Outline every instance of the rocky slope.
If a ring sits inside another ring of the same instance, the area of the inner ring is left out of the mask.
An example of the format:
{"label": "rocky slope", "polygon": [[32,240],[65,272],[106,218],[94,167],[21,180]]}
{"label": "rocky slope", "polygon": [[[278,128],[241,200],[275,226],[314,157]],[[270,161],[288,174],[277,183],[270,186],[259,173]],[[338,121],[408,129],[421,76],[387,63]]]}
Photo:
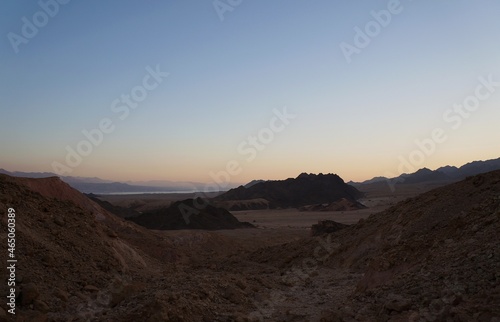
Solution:
{"label": "rocky slope", "polygon": [[[400,203],[391,208],[332,234],[254,253],[251,259],[262,263],[272,261],[284,272],[300,268],[304,273],[305,259],[316,259],[316,268],[311,274],[306,271],[304,280],[308,279],[313,286],[327,295],[333,290],[329,283],[343,282],[348,292],[342,296],[336,295],[335,301],[323,305],[322,321],[497,321],[500,317],[500,245],[498,237],[500,229],[500,170],[472,177],[458,183],[436,189]],[[314,255],[318,252],[317,245],[326,244],[327,239],[329,252],[319,260]],[[300,284],[297,290],[311,294],[311,287]],[[329,269],[330,273],[319,274],[322,270]],[[314,284],[321,279],[321,284]]]}
{"label": "rocky slope", "polygon": [[[155,266],[154,254],[158,249],[144,250],[134,244],[134,238],[155,239],[148,232],[119,220],[56,177],[41,179],[15,178],[0,174],[0,209],[5,215],[8,208],[14,208],[16,213],[16,244],[15,255],[18,260],[16,275],[18,311],[16,317],[34,321],[47,319],[47,313],[51,312],[51,320],[65,320],[65,314],[84,315],[102,305],[114,296],[109,288],[115,279],[119,280],[124,276],[133,275],[138,271]],[[0,231],[6,232],[7,217],[2,215]],[[2,283],[2,295],[6,292],[6,284]],[[125,241],[122,236],[132,237]]]}
{"label": "rocky slope", "polygon": [[381,319],[407,320],[411,319],[468,321],[472,320],[489,321],[494,317],[500,318],[500,307],[494,303],[500,303],[500,242],[496,236],[500,230],[500,171],[475,176],[456,184],[434,190],[404,202],[358,225],[349,233],[339,235],[343,245],[335,259],[338,264],[364,270],[364,277],[357,283],[357,290],[350,299],[353,312],[340,312],[340,316],[346,318],[358,311],[359,317],[377,316]]}
{"label": "rocky slope", "polygon": [[[151,231],[116,217],[57,178],[37,179],[16,178],[0,175],[0,212],[5,215],[10,207],[16,209],[16,256],[18,260],[16,284],[16,321],[246,321],[256,304],[267,291],[278,286],[275,276],[279,276],[276,268],[239,261],[226,265],[227,259],[236,258],[261,244],[259,239],[246,242],[242,247],[240,238],[231,238],[205,231],[171,231],[167,232]],[[0,321],[11,321],[12,316],[6,314],[7,308],[3,304],[0,308]],[[0,226],[2,241],[6,238],[6,216],[2,215]],[[0,294],[5,297],[9,294],[5,282],[0,285]],[[6,251],[2,257],[6,261]]]}
{"label": "rocky slope", "polygon": [[[156,233],[116,217],[57,178],[31,179],[0,175],[0,209],[2,216],[0,227],[2,241],[6,243],[8,208],[14,208],[16,213],[16,242],[15,255],[18,260],[16,274],[16,319],[6,313],[8,309],[3,303],[0,307],[0,321],[167,321],[196,320],[227,321],[225,314],[231,316],[232,296],[240,296],[240,304],[245,307],[246,300],[233,285],[242,278],[234,274],[220,275],[216,270],[204,268],[214,264],[205,264],[208,259],[215,259],[218,255],[241,251],[235,243],[222,237],[205,232],[183,232],[167,235]],[[9,292],[6,281],[0,285],[0,293],[5,299]],[[202,261],[202,268],[195,268],[190,263]],[[189,270],[201,270],[204,274],[191,274]],[[7,251],[2,254],[2,260],[6,263]]]}

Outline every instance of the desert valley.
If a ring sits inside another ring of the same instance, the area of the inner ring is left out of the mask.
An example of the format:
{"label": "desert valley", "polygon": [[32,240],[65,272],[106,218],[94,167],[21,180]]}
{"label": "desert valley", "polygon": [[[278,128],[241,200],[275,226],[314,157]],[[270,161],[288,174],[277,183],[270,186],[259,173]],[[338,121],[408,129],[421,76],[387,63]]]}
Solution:
{"label": "desert valley", "polygon": [[[11,207],[16,213],[16,257],[18,261],[15,279],[16,321],[472,321],[496,321],[500,315],[500,247],[497,234],[500,229],[500,169],[467,177],[453,183],[424,179],[398,185],[392,192],[384,181],[348,185],[339,176],[304,174],[284,181],[256,182],[247,187],[242,186],[221,194],[213,193],[210,199],[196,200],[194,194],[86,195],[74,189],[57,177],[27,178],[0,175],[0,209],[6,213]],[[7,231],[8,221],[5,215],[1,223],[2,232]],[[2,308],[0,320],[8,321],[7,311]],[[194,210],[187,217],[182,208]],[[9,294],[9,289],[2,285],[2,294]]]}
{"label": "desert valley", "polygon": [[500,0],[420,1],[405,0],[317,1],[262,0],[160,1],[38,0],[34,1],[0,1],[0,249],[0,322],[409,322],[500,322],[500,41]]}

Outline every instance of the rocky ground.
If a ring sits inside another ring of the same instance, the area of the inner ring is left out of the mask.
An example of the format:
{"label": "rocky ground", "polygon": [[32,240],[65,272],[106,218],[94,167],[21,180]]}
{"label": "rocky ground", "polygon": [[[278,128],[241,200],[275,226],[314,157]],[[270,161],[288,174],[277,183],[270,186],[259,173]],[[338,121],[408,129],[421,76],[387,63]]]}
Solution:
{"label": "rocky ground", "polygon": [[[500,321],[500,248],[498,236],[500,229],[500,172],[491,172],[408,199],[384,211],[334,233],[313,237],[304,229],[247,229],[215,232],[203,231],[151,231],[116,217],[57,179],[21,179],[0,175],[1,242],[6,244],[6,214],[9,207],[16,209],[17,303],[16,321]],[[0,312],[0,321],[12,320],[4,303]],[[0,286],[0,294],[8,294],[5,281]],[[4,250],[2,258],[6,262]]]}

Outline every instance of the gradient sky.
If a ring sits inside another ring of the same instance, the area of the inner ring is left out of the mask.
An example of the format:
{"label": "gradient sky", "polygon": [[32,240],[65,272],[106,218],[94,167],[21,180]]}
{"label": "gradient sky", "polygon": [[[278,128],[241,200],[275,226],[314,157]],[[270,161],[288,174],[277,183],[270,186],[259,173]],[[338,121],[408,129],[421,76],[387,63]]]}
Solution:
{"label": "gradient sky", "polygon": [[[402,160],[416,159],[414,170],[425,166],[433,169],[446,164],[459,166],[470,161],[500,157],[500,87],[496,86],[490,96],[465,117],[451,111],[445,120],[443,114],[475,93],[480,77],[500,81],[500,2],[492,0],[400,1],[400,14],[393,14],[389,23],[348,63],[340,47],[343,42],[354,45],[355,27],[362,29],[375,18],[369,12],[386,10],[390,1],[352,1],[244,0],[220,19],[212,1],[79,1],[73,0],[58,7],[58,12],[40,27],[36,35],[19,45],[17,54],[8,38],[12,33],[22,36],[23,20],[44,19],[37,1],[3,1],[0,5],[0,119],[0,167],[13,171],[53,171],[52,162],[65,164],[66,146],[74,148],[85,138],[81,131],[96,128],[102,119],[110,118],[115,128],[67,175],[92,176],[116,180],[185,180],[211,182],[210,172],[223,171],[231,160],[239,164],[240,174],[230,176],[232,182],[245,182],[255,179],[284,179],[305,172],[337,173],[346,180],[364,180],[377,175],[398,174]],[[122,120],[111,108],[112,102],[142,83],[147,67],[158,67],[170,75]],[[276,110],[285,108],[296,117],[252,158],[237,151],[252,136],[268,128]],[[442,128],[446,139],[421,160],[415,140],[427,140],[435,128]]]}

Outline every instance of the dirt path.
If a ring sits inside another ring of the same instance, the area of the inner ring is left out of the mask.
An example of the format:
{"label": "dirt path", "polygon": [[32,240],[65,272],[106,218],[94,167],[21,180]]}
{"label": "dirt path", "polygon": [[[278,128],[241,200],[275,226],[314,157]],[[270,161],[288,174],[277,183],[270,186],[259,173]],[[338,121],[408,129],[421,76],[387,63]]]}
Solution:
{"label": "dirt path", "polygon": [[323,267],[319,267],[308,274],[298,275],[289,281],[282,281],[283,287],[279,289],[271,291],[268,300],[257,305],[258,309],[251,316],[260,317],[267,321],[320,321],[321,317],[335,304],[344,302],[354,290],[356,278],[359,278],[359,274],[354,274],[342,269],[334,269]]}

